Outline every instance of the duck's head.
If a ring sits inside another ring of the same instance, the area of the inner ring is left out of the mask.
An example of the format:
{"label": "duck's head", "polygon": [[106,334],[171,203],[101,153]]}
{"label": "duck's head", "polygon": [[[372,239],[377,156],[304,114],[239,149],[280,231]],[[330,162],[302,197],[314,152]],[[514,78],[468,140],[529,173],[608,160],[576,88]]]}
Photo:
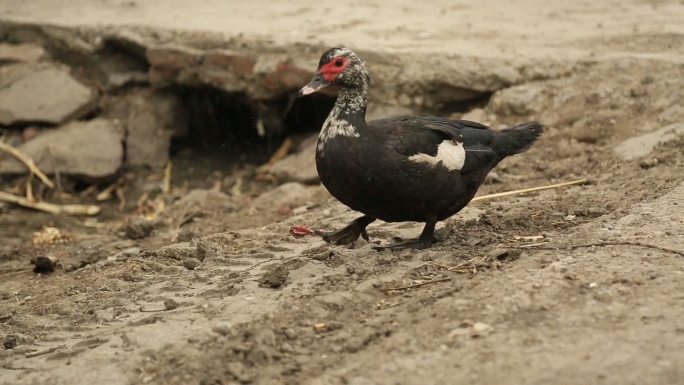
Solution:
{"label": "duck's head", "polygon": [[311,81],[299,91],[299,96],[309,95],[325,87],[333,85],[341,88],[366,90],[370,83],[370,76],[361,59],[352,51],[346,48],[341,48],[337,47],[326,51],[321,57],[317,71]]}

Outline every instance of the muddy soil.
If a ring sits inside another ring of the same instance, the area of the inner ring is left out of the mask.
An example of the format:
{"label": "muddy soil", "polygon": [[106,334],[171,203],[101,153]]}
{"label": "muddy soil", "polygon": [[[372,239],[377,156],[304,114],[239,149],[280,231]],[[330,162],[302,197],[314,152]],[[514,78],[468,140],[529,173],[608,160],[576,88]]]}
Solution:
{"label": "muddy soil", "polygon": [[[479,108],[464,114],[497,128],[536,118],[546,124],[546,133],[529,152],[506,160],[479,192],[483,194],[585,178],[588,184],[474,203],[437,227],[440,242],[427,251],[375,252],[371,246],[419,235],[422,224],[373,223],[368,230],[372,240],[347,246],[330,246],[315,236],[293,237],[290,228],[301,224],[313,229],[338,229],[356,216],[319,186],[259,179],[254,163],[233,159],[225,170],[182,153],[174,155],[173,190],[152,200],[156,215],[143,217],[135,196],[121,212],[116,202],[108,203],[98,219],[55,217],[2,204],[0,211],[0,384],[444,384],[467,383],[494,384],[684,384],[684,141],[684,66],[681,59],[679,26],[667,23],[683,8],[676,2],[628,3],[606,10],[606,15],[626,14],[608,36],[587,33],[574,36],[575,50],[600,50],[601,60],[583,60],[559,77],[532,80],[499,90]],[[611,26],[594,1],[587,18],[563,9],[552,11],[563,23],[549,23],[549,40],[574,19]],[[630,29],[629,19],[643,10],[669,34]],[[660,131],[666,126],[673,129],[651,148],[620,146],[627,140]],[[46,255],[59,261],[53,273],[34,273],[29,260]],[[502,33],[481,31],[484,57],[505,40]],[[27,2],[11,2],[17,19],[38,12]],[[138,2],[103,2],[105,10],[117,9],[125,16]],[[163,172],[146,175],[146,184],[161,184]],[[544,37],[535,35],[522,54],[545,42]],[[463,13],[484,14],[493,4],[488,5]],[[59,237],[45,233],[45,226],[59,229]],[[89,13],[87,23],[96,23],[98,13]]]}

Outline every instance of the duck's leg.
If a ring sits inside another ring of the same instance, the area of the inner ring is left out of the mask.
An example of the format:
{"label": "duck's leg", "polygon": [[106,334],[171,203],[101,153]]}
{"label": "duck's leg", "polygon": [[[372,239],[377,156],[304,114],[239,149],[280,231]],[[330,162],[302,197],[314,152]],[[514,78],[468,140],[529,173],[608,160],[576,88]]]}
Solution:
{"label": "duck's leg", "polygon": [[378,246],[372,247],[376,250],[379,251],[387,249],[393,250],[410,249],[425,249],[430,248],[434,240],[434,234],[435,226],[437,221],[433,219],[429,219],[426,224],[421,234],[418,239],[409,240],[403,241],[388,245],[384,246]]}
{"label": "duck's leg", "polygon": [[364,216],[357,218],[345,227],[337,231],[331,232],[315,231],[316,234],[322,237],[324,241],[340,245],[352,243],[357,240],[360,236],[367,241],[370,240],[365,228],[376,219],[375,218],[365,215]]}

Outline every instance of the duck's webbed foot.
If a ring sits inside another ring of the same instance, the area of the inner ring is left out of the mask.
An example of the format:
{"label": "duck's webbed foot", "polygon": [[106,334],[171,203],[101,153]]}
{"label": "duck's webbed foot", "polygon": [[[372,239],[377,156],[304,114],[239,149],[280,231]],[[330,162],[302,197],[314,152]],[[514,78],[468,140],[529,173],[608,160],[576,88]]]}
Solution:
{"label": "duck's webbed foot", "polygon": [[390,250],[396,250],[409,249],[420,250],[430,248],[435,240],[434,236],[434,232],[436,221],[432,220],[429,220],[424,227],[423,231],[418,239],[408,240],[402,241],[388,245],[384,246],[374,246],[373,248],[378,251],[389,249]]}
{"label": "duck's webbed foot", "polygon": [[315,233],[320,236],[325,242],[341,245],[349,244],[355,241],[360,237],[368,241],[369,237],[366,231],[366,227],[376,219],[368,216],[362,216],[353,221],[345,227],[337,231],[327,232],[316,230]]}

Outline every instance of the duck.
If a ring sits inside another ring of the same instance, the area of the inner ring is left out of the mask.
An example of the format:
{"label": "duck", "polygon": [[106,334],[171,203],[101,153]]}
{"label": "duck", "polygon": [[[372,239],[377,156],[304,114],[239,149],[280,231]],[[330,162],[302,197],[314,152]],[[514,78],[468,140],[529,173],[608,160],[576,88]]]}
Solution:
{"label": "duck", "polygon": [[336,101],[320,130],[316,146],[315,164],[322,184],[336,199],[361,215],[346,226],[336,231],[317,231],[324,241],[339,245],[352,243],[361,237],[368,241],[367,226],[378,219],[387,222],[421,222],[425,224],[419,237],[382,246],[375,246],[375,250],[425,249],[433,246],[436,223],[454,215],[464,208],[475,195],[488,173],[505,158],[528,150],[543,132],[543,125],[535,121],[497,130],[476,122],[432,116],[402,116],[366,121],[368,93],[371,82],[370,74],[361,58],[349,48],[337,47],[327,50],[321,57],[312,80],[298,91],[300,97],[313,94],[327,87],[338,89]]}

